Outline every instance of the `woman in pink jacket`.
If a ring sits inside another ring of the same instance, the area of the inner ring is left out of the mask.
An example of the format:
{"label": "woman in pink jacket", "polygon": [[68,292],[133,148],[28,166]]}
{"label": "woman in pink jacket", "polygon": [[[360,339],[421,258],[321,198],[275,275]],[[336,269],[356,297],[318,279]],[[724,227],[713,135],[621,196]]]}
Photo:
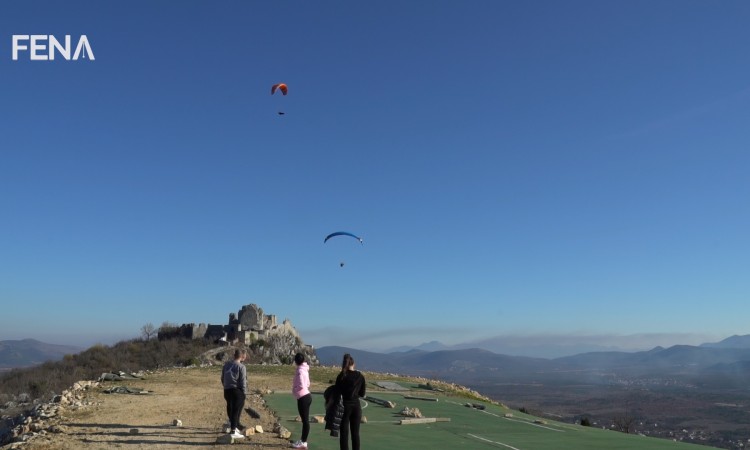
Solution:
{"label": "woman in pink jacket", "polygon": [[307,441],[310,429],[309,418],[310,407],[312,402],[312,397],[309,389],[310,385],[309,372],[309,366],[305,361],[305,356],[301,353],[297,353],[294,359],[296,366],[296,370],[292,388],[292,392],[297,401],[298,412],[302,421],[302,433],[301,438],[292,444],[292,448],[301,449],[307,449]]}

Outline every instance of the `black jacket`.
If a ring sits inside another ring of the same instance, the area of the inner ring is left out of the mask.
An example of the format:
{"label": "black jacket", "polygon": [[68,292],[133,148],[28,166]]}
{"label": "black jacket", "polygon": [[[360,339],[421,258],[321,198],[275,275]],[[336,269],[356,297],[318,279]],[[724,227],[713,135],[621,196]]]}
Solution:
{"label": "black jacket", "polygon": [[326,424],[324,428],[330,430],[330,435],[338,438],[340,426],[344,413],[344,406],[342,401],[342,397],[339,390],[335,384],[327,388],[324,392],[325,408],[326,412],[325,419]]}

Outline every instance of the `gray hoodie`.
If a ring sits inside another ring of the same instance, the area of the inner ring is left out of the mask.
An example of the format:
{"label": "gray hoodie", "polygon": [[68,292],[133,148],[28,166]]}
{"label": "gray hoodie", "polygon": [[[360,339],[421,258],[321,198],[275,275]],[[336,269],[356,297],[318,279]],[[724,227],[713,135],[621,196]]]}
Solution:
{"label": "gray hoodie", "polygon": [[233,360],[228,362],[223,366],[221,380],[225,390],[237,388],[241,390],[242,392],[247,393],[247,381],[246,366],[239,361]]}

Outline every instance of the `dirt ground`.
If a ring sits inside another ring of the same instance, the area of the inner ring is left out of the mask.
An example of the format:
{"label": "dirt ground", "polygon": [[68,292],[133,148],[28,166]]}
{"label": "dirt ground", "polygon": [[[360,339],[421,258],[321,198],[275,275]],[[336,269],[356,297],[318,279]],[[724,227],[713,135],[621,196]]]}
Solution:
{"label": "dirt ground", "polygon": [[[56,420],[63,432],[38,435],[23,445],[23,449],[34,450],[126,448],[131,449],[193,449],[197,446],[205,448],[223,447],[227,444],[216,444],[217,438],[223,435],[223,425],[227,420],[219,367],[175,369],[148,375],[146,379],[102,383],[101,387],[88,390],[84,402],[90,404],[76,410],[66,409]],[[291,443],[272,432],[276,420],[265,406],[261,396],[256,390],[287,390],[291,388],[291,377],[254,373],[253,366],[248,366],[249,393],[244,407],[251,407],[260,413],[261,419],[253,419],[244,411],[240,422],[247,427],[261,425],[265,433],[257,433],[235,444],[250,449],[265,449],[288,448]],[[152,391],[145,395],[103,393],[104,389],[116,385]],[[175,418],[183,422],[181,427],[172,425]]]}

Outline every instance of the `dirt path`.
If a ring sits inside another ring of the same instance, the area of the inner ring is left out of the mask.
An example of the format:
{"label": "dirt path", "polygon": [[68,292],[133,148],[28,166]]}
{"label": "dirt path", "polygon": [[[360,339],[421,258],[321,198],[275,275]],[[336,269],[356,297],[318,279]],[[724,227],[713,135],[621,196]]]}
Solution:
{"label": "dirt path", "polygon": [[[56,419],[62,432],[58,433],[45,432],[36,436],[22,447],[29,450],[124,448],[129,449],[171,449],[218,448],[226,445],[216,443],[217,438],[223,435],[222,425],[226,422],[226,405],[221,387],[219,367],[206,368],[176,369],[149,375],[146,379],[121,382],[102,383],[102,387],[87,390],[85,402],[90,404],[76,410],[68,408]],[[250,392],[244,406],[253,408],[261,414],[261,420],[253,419],[243,411],[242,424],[246,426],[261,425],[265,433],[250,436],[236,444],[249,449],[265,449],[288,448],[290,443],[272,432],[276,421],[255,389],[285,390],[290,388],[291,379],[287,377],[261,376],[253,373],[252,366],[248,366],[248,373]],[[153,392],[145,395],[121,394],[105,394],[103,389],[117,385],[147,390]],[[178,418],[182,423],[181,427],[171,425]]]}

